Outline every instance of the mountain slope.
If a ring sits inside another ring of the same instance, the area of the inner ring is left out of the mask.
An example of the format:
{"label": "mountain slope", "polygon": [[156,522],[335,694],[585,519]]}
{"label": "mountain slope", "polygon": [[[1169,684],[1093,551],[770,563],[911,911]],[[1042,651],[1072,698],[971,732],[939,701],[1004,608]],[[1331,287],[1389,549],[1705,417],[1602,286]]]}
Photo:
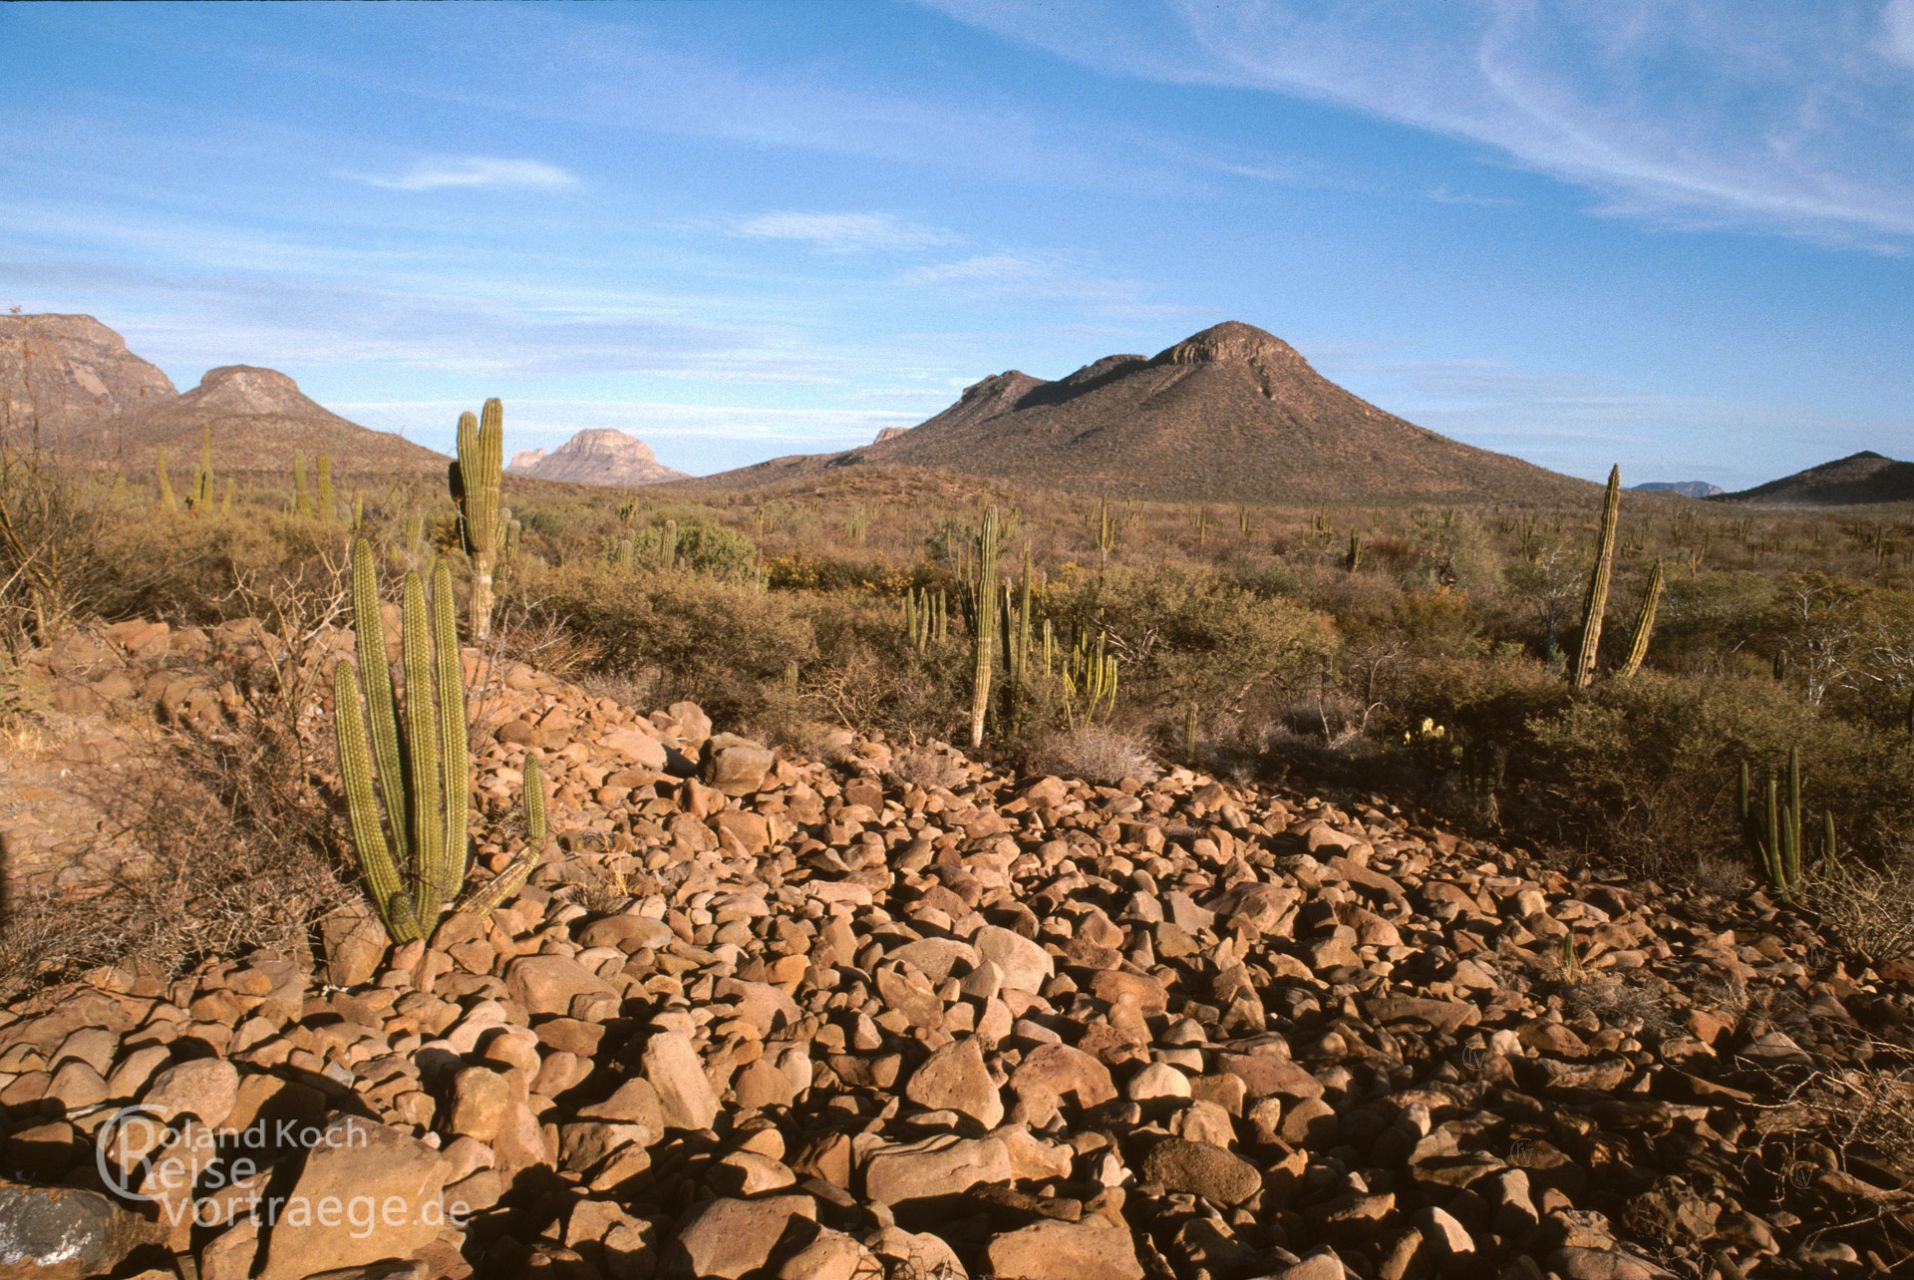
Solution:
{"label": "mountain slope", "polygon": [[115,421],[176,399],[178,390],[161,370],[129,352],[121,335],[87,315],[40,314],[20,316],[0,314],[0,427],[14,431],[37,430],[46,444],[56,447],[93,444],[111,436]]}
{"label": "mountain slope", "polygon": [[1719,486],[1706,481],[1693,480],[1673,482],[1651,482],[1631,486],[1631,491],[1649,493],[1662,493],[1697,499],[1713,497],[1721,494],[1725,491]]}
{"label": "mountain slope", "polygon": [[1742,491],[1721,496],[1717,501],[1739,503],[1800,506],[1837,506],[1914,501],[1914,463],[1898,461],[1871,451],[1863,451]]}
{"label": "mountain slope", "polygon": [[845,454],[782,459],[718,477],[719,483],[752,485],[813,468],[893,464],[966,473],[1006,481],[1156,499],[1309,503],[1331,499],[1544,500],[1583,497],[1592,486],[1510,457],[1461,444],[1387,413],[1322,378],[1290,345],[1253,326],[1231,321],[1194,335],[1153,357],[1113,354],[1051,383],[1014,370],[974,383],[950,408],[914,428]]}
{"label": "mountain slope", "polygon": [[615,429],[589,429],[578,432],[556,451],[526,450],[513,454],[509,473],[553,481],[622,487],[634,487],[685,478],[685,474],[658,463],[650,447],[640,440]]}
{"label": "mountain slope", "polygon": [[105,451],[130,464],[150,455],[153,448],[163,445],[175,461],[197,459],[204,428],[210,427],[215,467],[225,470],[289,470],[294,454],[329,453],[335,472],[441,469],[445,457],[393,434],[369,429],[331,412],[305,396],[291,377],[270,369],[235,364],[208,370],[198,387],[127,422]]}

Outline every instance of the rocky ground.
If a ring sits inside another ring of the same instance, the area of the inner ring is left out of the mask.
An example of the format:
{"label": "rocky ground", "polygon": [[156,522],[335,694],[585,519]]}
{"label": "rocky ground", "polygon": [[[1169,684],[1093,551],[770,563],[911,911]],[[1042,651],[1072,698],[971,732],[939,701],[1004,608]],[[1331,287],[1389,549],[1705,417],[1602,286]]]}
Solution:
{"label": "rocky ground", "polygon": [[[646,715],[518,665],[483,671],[479,702],[480,863],[500,867],[519,844],[510,812],[531,749],[554,785],[552,858],[520,895],[487,918],[450,916],[433,943],[391,950],[362,908],[333,913],[304,948],[223,958],[171,980],[115,968],[11,1002],[0,1016],[0,1098],[8,1182],[0,1182],[0,1275],[298,1279],[310,1276],[658,1277],[1397,1280],[1456,1275],[1604,1279],[1879,1275],[1908,1256],[1907,1093],[1893,1046],[1909,1039],[1909,972],[1869,968],[1757,893],[1702,898],[1650,884],[1572,879],[1525,855],[1424,828],[1383,802],[1344,804],[1177,771],[1114,788],[1011,775],[955,755],[839,735],[818,762],[719,732],[688,703]],[[46,807],[71,769],[112,767],[108,757],[60,758],[87,725],[163,722],[151,735],[222,733],[245,701],[202,666],[208,653],[260,654],[257,630],[173,631],[147,624],[76,639],[35,659],[74,733],[0,773],[0,837],[31,853],[14,874],[58,876],[57,838],[86,815]],[[361,1200],[382,1208],[363,1230],[352,1215]]]}

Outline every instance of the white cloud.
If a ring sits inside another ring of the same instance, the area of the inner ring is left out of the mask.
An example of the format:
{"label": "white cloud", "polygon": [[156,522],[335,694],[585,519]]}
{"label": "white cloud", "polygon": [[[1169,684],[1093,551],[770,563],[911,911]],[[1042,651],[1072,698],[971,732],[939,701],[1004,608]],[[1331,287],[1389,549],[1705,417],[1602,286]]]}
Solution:
{"label": "white cloud", "polygon": [[1059,0],[1039,7],[1010,0],[922,0],[957,18],[1103,72],[1178,84],[1259,89],[1338,105],[1485,146],[1512,163],[1593,190],[1602,198],[1597,212],[1684,226],[1736,226],[1872,248],[1914,234],[1914,170],[1904,81],[1879,75],[1880,56],[1914,64],[1914,0],[1831,0],[1815,5],[1752,6],[1733,0],[1698,0],[1682,5],[1630,0],[1595,6],[1564,0],[1486,0],[1422,7],[1373,2],[1324,6],[1281,0],[1223,4],[1212,0]]}
{"label": "white cloud", "polygon": [[1015,252],[994,252],[919,267],[904,273],[899,282],[908,287],[932,287],[988,298],[1076,305],[1093,314],[1131,316],[1180,316],[1192,313],[1189,307],[1148,301],[1149,286],[1139,280],[1108,277],[1077,268],[1074,264]]}
{"label": "white cloud", "polygon": [[1879,40],[1876,47],[1882,56],[1914,69],[1914,0],[1889,0],[1882,10]]}
{"label": "white cloud", "polygon": [[380,188],[408,191],[426,191],[450,188],[524,189],[555,190],[577,186],[578,179],[566,170],[544,162],[480,156],[430,158],[417,161],[397,175],[343,174],[350,179]]}
{"label": "white cloud", "polygon": [[830,252],[841,253],[868,250],[892,250],[947,246],[961,241],[954,233],[900,219],[887,213],[833,213],[780,211],[758,215],[735,223],[735,233],[745,237],[802,242]]}

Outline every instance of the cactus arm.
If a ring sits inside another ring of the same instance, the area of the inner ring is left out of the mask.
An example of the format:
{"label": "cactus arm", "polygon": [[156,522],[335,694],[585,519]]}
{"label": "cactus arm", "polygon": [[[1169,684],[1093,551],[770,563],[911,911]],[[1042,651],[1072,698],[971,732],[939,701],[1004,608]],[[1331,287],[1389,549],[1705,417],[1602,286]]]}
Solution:
{"label": "cactus arm", "polygon": [[434,567],[431,608],[433,616],[434,659],[444,833],[434,895],[441,904],[451,901],[458,893],[468,871],[469,775],[468,740],[462,666],[449,566],[443,559]]}
{"label": "cactus arm", "polygon": [[398,943],[420,936],[410,910],[395,915],[394,904],[407,905],[402,878],[382,832],[378,805],[373,793],[371,753],[357,679],[351,663],[343,660],[334,668],[335,724],[341,771],[355,853],[373,899],[385,922],[389,936]]}
{"label": "cactus arm", "polygon": [[542,861],[547,834],[546,814],[542,773],[536,756],[528,754],[525,761],[523,780],[524,791],[523,805],[528,845],[503,871],[467,896],[459,905],[459,911],[487,915],[520,888]]}
{"label": "cactus arm", "polygon": [[405,674],[405,743],[412,804],[414,899],[420,924],[429,930],[445,904],[438,896],[445,834],[444,791],[441,773],[432,645],[424,588],[416,575],[407,575],[402,608],[402,645]]}
{"label": "cactus arm", "polygon": [[1654,565],[1635,625],[1635,630],[1629,653],[1619,676],[1623,679],[1632,678],[1639,670],[1645,658],[1656,619],[1660,600],[1664,587],[1664,573],[1662,563],[1658,560]]}
{"label": "cactus arm", "polygon": [[370,723],[370,736],[380,793],[391,818],[397,866],[411,867],[410,802],[400,751],[395,692],[386,653],[372,547],[361,538],[353,546],[351,598],[359,672]]}
{"label": "cactus arm", "polygon": [[1596,555],[1585,600],[1583,630],[1573,671],[1574,688],[1585,689],[1593,683],[1613,568],[1620,497],[1619,466],[1611,469],[1606,489]]}

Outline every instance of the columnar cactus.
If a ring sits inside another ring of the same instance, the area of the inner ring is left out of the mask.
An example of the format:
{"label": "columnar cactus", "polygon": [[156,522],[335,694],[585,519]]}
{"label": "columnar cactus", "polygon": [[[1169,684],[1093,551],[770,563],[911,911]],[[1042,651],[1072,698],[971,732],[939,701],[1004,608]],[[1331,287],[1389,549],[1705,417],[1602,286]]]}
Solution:
{"label": "columnar cactus", "polygon": [[1628,679],[1638,672],[1645,658],[1656,619],[1659,603],[1664,587],[1664,573],[1662,563],[1658,560],[1653,567],[1637,617],[1630,651],[1618,677]]}
{"label": "columnar cactus", "polygon": [[993,671],[993,645],[999,624],[998,563],[1001,551],[1002,517],[994,505],[986,510],[976,541],[976,566],[973,587],[975,637],[975,659],[969,743],[974,750],[982,746]]}
{"label": "columnar cactus", "polygon": [[293,461],[294,489],[294,510],[297,516],[309,518],[313,515],[313,502],[307,486],[306,467],[304,456],[295,454]]}
{"label": "columnar cactus", "polygon": [[[428,935],[465,880],[468,856],[469,768],[465,699],[449,569],[442,560],[433,567],[430,599],[417,572],[407,574],[403,589],[402,626],[403,706],[399,708],[386,659],[371,545],[361,538],[352,549],[352,604],[358,667],[342,659],[334,671],[335,727],[354,846],[369,889],[391,937],[398,943]],[[385,822],[372,788],[376,776]]]}
{"label": "columnar cactus", "polygon": [[335,496],[332,480],[331,461],[328,454],[321,452],[316,456],[317,484],[317,517],[321,523],[332,524],[336,519]]}
{"label": "columnar cactus", "polygon": [[1583,630],[1572,672],[1573,687],[1584,690],[1593,683],[1614,561],[1620,497],[1619,466],[1611,468],[1607,485],[1595,559],[1585,600]]}
{"label": "columnar cactus", "polygon": [[503,465],[502,403],[494,397],[484,403],[481,419],[468,412],[460,416],[457,437],[457,458],[451,468],[451,491],[459,510],[462,543],[472,568],[472,587],[469,605],[469,626],[474,641],[482,641],[489,637],[493,598],[493,572],[501,541],[500,496]]}
{"label": "columnar cactus", "polygon": [[188,502],[189,509],[196,515],[207,513],[213,505],[214,475],[211,454],[210,425],[203,428],[200,464],[195,471]]}
{"label": "columnar cactus", "polygon": [[156,448],[156,467],[159,491],[160,508],[169,512],[177,511],[178,505],[167,469],[165,448],[161,446]]}
{"label": "columnar cactus", "polygon": [[1098,501],[1095,530],[1095,544],[1102,561],[1106,562],[1110,553],[1117,548],[1117,524],[1109,506],[1108,499],[1100,497]]}

